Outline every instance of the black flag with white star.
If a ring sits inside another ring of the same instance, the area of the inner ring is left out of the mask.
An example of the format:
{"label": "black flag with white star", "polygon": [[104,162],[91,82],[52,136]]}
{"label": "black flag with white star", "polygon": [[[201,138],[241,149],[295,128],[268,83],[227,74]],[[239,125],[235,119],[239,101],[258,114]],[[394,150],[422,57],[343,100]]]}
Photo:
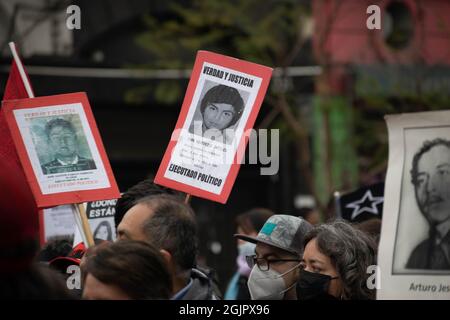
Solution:
{"label": "black flag with white star", "polygon": [[381,219],[382,215],[384,198],[384,183],[378,183],[376,184],[361,188],[355,191],[339,195],[336,200],[338,213],[340,213],[341,218],[353,222],[360,222],[375,218]]}

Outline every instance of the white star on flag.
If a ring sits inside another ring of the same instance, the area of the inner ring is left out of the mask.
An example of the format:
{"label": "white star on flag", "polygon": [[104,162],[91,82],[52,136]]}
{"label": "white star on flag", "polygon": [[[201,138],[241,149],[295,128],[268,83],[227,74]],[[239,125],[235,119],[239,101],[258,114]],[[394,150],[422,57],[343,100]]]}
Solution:
{"label": "white star on flag", "polygon": [[[377,210],[377,205],[383,202],[384,201],[384,197],[373,197],[371,190],[367,190],[363,197],[359,200],[353,202],[345,206],[348,208],[353,208],[353,211],[351,216],[351,220],[355,220],[353,219],[364,212],[373,213],[371,214],[379,215],[378,208]],[[367,200],[371,203],[370,204],[369,206],[365,205],[363,205]]]}

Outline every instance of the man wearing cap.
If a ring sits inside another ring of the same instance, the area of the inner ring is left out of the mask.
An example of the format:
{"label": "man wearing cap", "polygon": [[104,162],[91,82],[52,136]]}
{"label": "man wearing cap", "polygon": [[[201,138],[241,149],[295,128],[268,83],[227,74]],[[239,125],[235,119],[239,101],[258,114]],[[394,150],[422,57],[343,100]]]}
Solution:
{"label": "man wearing cap", "polygon": [[266,222],[256,237],[252,237],[236,233],[235,237],[249,242],[256,243],[256,255],[247,257],[248,264],[252,269],[248,282],[249,289],[252,300],[297,300],[295,286],[298,279],[300,262],[302,257],[304,248],[303,241],[305,234],[313,228],[307,221],[301,218],[288,215],[273,215]]}

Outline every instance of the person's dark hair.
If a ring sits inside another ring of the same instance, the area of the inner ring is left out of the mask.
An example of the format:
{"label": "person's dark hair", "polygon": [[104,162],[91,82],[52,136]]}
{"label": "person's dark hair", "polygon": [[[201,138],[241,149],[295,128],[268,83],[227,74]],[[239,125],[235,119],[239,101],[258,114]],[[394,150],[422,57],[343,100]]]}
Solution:
{"label": "person's dark hair", "polygon": [[90,274],[102,283],[117,286],[132,299],[169,299],[172,291],[172,282],[165,262],[159,251],[153,246],[148,243],[139,241],[123,240],[109,245],[105,245],[98,248],[93,255],[88,258],[84,267],[86,275]]}
{"label": "person's dark hair", "polygon": [[44,262],[48,262],[58,257],[64,257],[68,255],[72,250],[72,245],[70,241],[65,237],[60,237],[51,240],[47,242],[44,246],[39,252],[37,256],[37,261]]}
{"label": "person's dark hair", "polygon": [[170,195],[159,195],[145,197],[137,200],[135,204],[142,204],[148,206],[154,213],[144,223],[143,230],[149,242],[159,249],[163,249],[169,252],[172,256],[176,264],[181,269],[178,271],[187,271],[194,267],[196,258],[198,245],[197,236],[197,227],[193,210],[186,204],[178,198]]}
{"label": "person's dark hair", "polygon": [[154,184],[152,179],[147,179],[138,183],[127,190],[118,200],[115,207],[115,214],[114,218],[115,222],[115,227],[117,228],[126,212],[132,207],[137,200],[146,196],[165,194],[168,194],[181,197],[180,192]]}
{"label": "person's dark hair", "polygon": [[27,269],[13,274],[9,273],[5,274],[0,272],[0,300],[8,299],[21,300],[59,300],[76,299],[76,296],[69,291],[61,275],[54,271],[44,266],[34,263]]}
{"label": "person's dark hair", "polygon": [[208,91],[204,96],[201,103],[200,110],[203,115],[208,104],[213,103],[223,103],[232,105],[235,111],[234,117],[229,125],[230,126],[234,125],[238,121],[242,114],[244,107],[244,102],[238,90],[232,87],[224,85],[218,85],[208,90]]}
{"label": "person's dark hair", "polygon": [[367,273],[367,268],[372,265],[376,265],[376,253],[374,241],[368,235],[342,220],[337,220],[332,222],[315,226],[306,236],[304,242],[305,247],[311,240],[315,239],[320,252],[330,258],[339,275],[343,285],[343,299],[373,299],[375,296],[375,291],[368,288],[367,283],[367,278],[371,275]]}
{"label": "person's dark hair", "polygon": [[254,232],[258,233],[261,229],[266,221],[270,217],[274,214],[271,210],[264,208],[253,208],[253,209],[238,215],[235,220],[237,226],[241,227],[244,233],[248,235]]}
{"label": "person's dark hair", "polygon": [[51,130],[55,127],[61,127],[66,128],[72,131],[74,135],[75,133],[76,135],[76,131],[72,123],[71,122],[61,118],[55,118],[57,119],[53,119],[47,122],[45,126],[45,130],[47,137],[50,137]]}
{"label": "person's dark hair", "polygon": [[107,221],[102,221],[97,227],[95,230],[93,235],[94,239],[98,239],[97,236],[98,232],[99,232],[101,227],[105,227],[107,228],[107,232],[108,234],[107,239],[101,239],[103,240],[112,241],[112,230],[109,222]]}
{"label": "person's dark hair", "polygon": [[418,167],[418,163],[423,154],[427,152],[432,148],[436,146],[441,145],[445,146],[450,149],[450,141],[441,138],[437,138],[430,141],[428,140],[424,142],[422,146],[415,154],[413,158],[412,164],[412,168],[410,172],[411,176],[411,181],[413,185],[417,185]]}

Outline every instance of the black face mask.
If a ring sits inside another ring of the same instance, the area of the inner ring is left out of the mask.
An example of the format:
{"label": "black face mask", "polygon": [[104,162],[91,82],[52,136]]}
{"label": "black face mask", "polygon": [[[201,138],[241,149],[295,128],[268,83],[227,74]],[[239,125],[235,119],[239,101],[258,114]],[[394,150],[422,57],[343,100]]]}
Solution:
{"label": "black face mask", "polygon": [[339,278],[317,273],[309,272],[305,270],[300,270],[300,275],[296,287],[297,296],[298,300],[336,300],[337,298],[329,294],[328,290],[331,280]]}

